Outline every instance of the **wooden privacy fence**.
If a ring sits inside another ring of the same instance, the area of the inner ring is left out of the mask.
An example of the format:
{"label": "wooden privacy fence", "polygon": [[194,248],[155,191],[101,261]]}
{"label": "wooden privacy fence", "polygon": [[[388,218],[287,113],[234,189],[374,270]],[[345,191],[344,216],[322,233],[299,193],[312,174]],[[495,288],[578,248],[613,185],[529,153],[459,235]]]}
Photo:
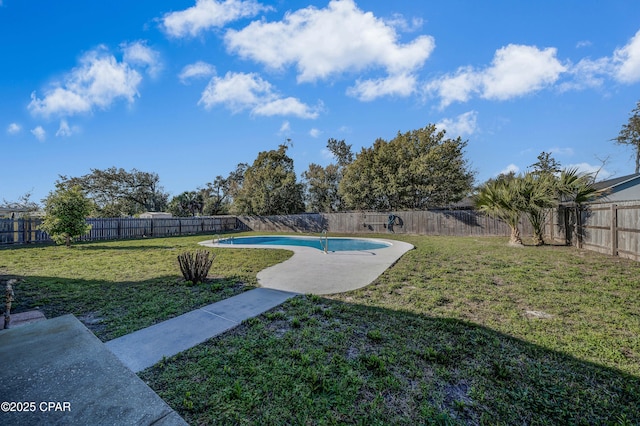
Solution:
{"label": "wooden privacy fence", "polygon": [[[511,230],[506,223],[474,210],[431,210],[425,211],[321,213],[273,216],[231,216],[149,219],[126,218],[106,219],[87,219],[92,226],[91,231],[80,239],[87,241],[117,239],[172,236],[231,231],[292,232],[319,233],[325,229],[333,233],[382,233],[459,236],[508,236]],[[545,231],[546,242],[574,245],[581,248],[640,261],[640,201],[589,205],[579,210],[575,208],[555,208],[549,215]],[[0,219],[0,244],[47,242],[51,241],[48,235],[38,229],[41,219]],[[524,220],[519,224],[523,239],[532,234],[532,228],[528,221]]]}
{"label": "wooden privacy fence", "polygon": [[[431,210],[427,211],[369,212],[332,213],[258,217],[254,216],[239,216],[238,220],[248,229],[265,232],[320,232],[325,229],[334,233],[382,233],[461,236],[508,236],[511,232],[509,226],[501,220],[490,217],[474,210]],[[550,211],[545,228],[545,240],[549,243],[574,245],[580,248],[632,259],[640,261],[640,201],[614,204],[595,204],[583,207],[579,211],[575,208],[559,208]],[[532,235],[532,227],[525,218],[519,227],[524,240]]]}
{"label": "wooden privacy fence", "polygon": [[640,202],[621,202],[619,203],[593,204],[580,211],[579,221],[574,209],[567,212],[568,236],[569,243],[582,247],[589,250],[635,260],[640,260]]}
{"label": "wooden privacy fence", "polygon": [[[203,233],[213,233],[244,229],[243,225],[237,221],[236,216],[217,216],[215,217],[174,218],[151,219],[129,218],[95,218],[87,219],[87,223],[92,226],[91,231],[79,240],[88,241],[152,237],[188,235]],[[48,234],[38,229],[42,219],[0,219],[0,244],[13,244],[47,242],[52,241]]]}
{"label": "wooden privacy fence", "polygon": [[[430,210],[428,211],[406,211],[382,213],[378,212],[358,212],[336,213],[307,214],[280,216],[238,216],[238,221],[242,223],[248,228],[256,231],[271,232],[320,232],[325,229],[334,233],[384,233],[463,236],[475,235],[480,236],[505,236],[510,234],[510,229],[507,224],[502,221],[473,210]],[[520,228],[524,234],[531,233],[531,228],[528,222],[522,221]]]}

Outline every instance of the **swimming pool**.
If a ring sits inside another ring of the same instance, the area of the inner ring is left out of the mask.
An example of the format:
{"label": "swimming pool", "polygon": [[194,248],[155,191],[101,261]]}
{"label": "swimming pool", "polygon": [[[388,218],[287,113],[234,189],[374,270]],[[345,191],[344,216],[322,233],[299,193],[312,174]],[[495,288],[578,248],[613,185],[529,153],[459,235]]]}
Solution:
{"label": "swimming pool", "polygon": [[[278,246],[298,246],[311,247],[320,250],[324,250],[323,245],[319,237],[303,236],[256,236],[252,237],[230,237],[221,239],[217,242],[222,245],[255,245]],[[328,251],[356,251],[382,249],[390,246],[392,244],[378,240],[354,238],[346,238],[330,237],[328,240]]]}

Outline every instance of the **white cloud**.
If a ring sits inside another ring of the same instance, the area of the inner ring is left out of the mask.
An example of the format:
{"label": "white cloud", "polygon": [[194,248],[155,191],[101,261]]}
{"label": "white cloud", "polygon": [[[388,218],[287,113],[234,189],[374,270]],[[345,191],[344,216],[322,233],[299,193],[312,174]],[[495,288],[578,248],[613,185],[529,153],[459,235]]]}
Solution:
{"label": "white cloud", "polygon": [[482,98],[505,100],[539,90],[554,83],[567,68],[558,61],[555,48],[548,48],[540,51],[536,46],[510,45],[498,50],[490,68],[483,73],[483,86]]}
{"label": "white cloud", "polygon": [[214,66],[202,61],[198,61],[198,62],[185,66],[180,73],[178,77],[183,84],[187,84],[190,80],[194,79],[211,77],[216,74],[216,70]]}
{"label": "white cloud", "polygon": [[252,17],[263,11],[272,9],[253,0],[227,0],[223,1],[211,0],[196,0],[196,5],[182,11],[167,13],[162,19],[162,24],[165,31],[168,35],[178,38],[187,37],[194,37],[212,28],[219,28],[224,26],[228,23],[243,18]]}
{"label": "white cloud", "polygon": [[287,134],[291,132],[291,127],[290,122],[285,120],[282,124],[279,130],[279,133],[282,134]]}
{"label": "white cloud", "polygon": [[576,45],[576,48],[580,48],[589,47],[593,44],[590,41],[586,40],[581,40],[583,41],[579,41]]}
{"label": "white cloud", "polygon": [[586,173],[596,175],[597,173],[596,179],[598,181],[606,179],[613,175],[612,173],[603,168],[602,165],[592,165],[588,163],[582,162],[584,163],[578,163],[565,166],[564,168],[569,169],[577,169],[581,173]]}
{"label": "white cloud", "polygon": [[613,57],[613,61],[615,68],[615,76],[618,81],[625,83],[634,83],[640,81],[640,29],[632,38],[627,45],[614,51]]}
{"label": "white cloud", "polygon": [[261,102],[253,107],[252,113],[263,116],[296,116],[302,118],[313,119],[317,117],[318,113],[314,111],[297,99],[292,97],[291,97],[270,100],[264,99],[265,102]]}
{"label": "white cloud", "polygon": [[239,112],[246,109],[249,109],[260,103],[262,99],[267,98],[271,96],[272,88],[270,84],[255,74],[237,73],[228,72],[224,77],[213,77],[203,92],[199,104],[205,105],[205,108],[210,108],[217,104],[223,104],[234,112]]}
{"label": "white cloud", "polygon": [[19,133],[21,131],[21,127],[19,124],[15,123],[11,123],[7,128],[7,133],[12,134],[12,135],[15,134]]}
{"label": "white cloud", "polygon": [[56,132],[55,136],[60,137],[67,137],[72,135],[78,132],[79,128],[76,126],[69,126],[67,120],[63,119],[60,122],[59,128]]}
{"label": "white cloud", "polygon": [[640,31],[638,31],[630,40],[626,45],[615,50],[612,56],[595,59],[586,58],[582,59],[576,64],[570,67],[569,72],[573,80],[564,82],[558,86],[560,91],[575,90],[581,90],[587,88],[595,88],[602,87],[606,79],[613,79],[621,83],[632,84],[640,81]]}
{"label": "white cloud", "polygon": [[314,138],[318,138],[322,133],[319,129],[315,128],[313,128],[309,131],[309,135]]}
{"label": "white cloud", "polygon": [[162,65],[160,60],[160,56],[158,52],[148,47],[145,41],[137,41],[132,43],[124,43],[120,46],[123,50],[123,62],[129,64],[147,68],[148,74],[152,77],[156,77],[162,69]]}
{"label": "white cloud", "polygon": [[412,92],[404,88],[391,88],[394,76],[396,86],[403,76],[409,76],[422,66],[435,47],[434,38],[423,35],[406,44],[400,44],[395,28],[372,14],[358,9],[353,0],[332,0],[326,8],[318,9],[312,6],[286,14],[282,21],[275,22],[255,21],[241,30],[229,30],[225,37],[229,51],[263,64],[269,68],[280,70],[288,66],[295,66],[298,72],[298,82],[311,82],[348,72],[356,72],[379,68],[384,69],[389,76],[378,81],[365,82],[356,87],[355,92],[370,98],[376,97],[376,89],[381,90],[381,94],[404,94]]}
{"label": "white cloud", "polygon": [[447,134],[454,138],[460,136],[473,135],[477,130],[477,119],[478,113],[475,111],[469,111],[458,116],[454,119],[443,119],[440,123],[436,124],[436,128],[446,130]]}
{"label": "white cloud", "polygon": [[514,164],[509,164],[506,168],[499,172],[496,176],[503,174],[506,175],[512,173],[517,174],[520,170],[520,168]]}
{"label": "white cloud", "polygon": [[38,140],[42,142],[43,141],[46,139],[46,133],[42,126],[37,126],[37,127],[31,130],[31,132]]}
{"label": "white cloud", "polygon": [[401,74],[375,80],[357,81],[355,85],[347,90],[347,94],[357,98],[362,101],[371,101],[379,97],[392,95],[403,96],[409,96],[414,92],[416,84],[416,78],[412,75]]}
{"label": "white cloud", "polygon": [[85,54],[80,60],[80,65],[67,74],[63,81],[55,82],[50,89],[45,90],[45,94],[42,99],[38,98],[34,92],[31,96],[32,99],[28,106],[29,110],[34,114],[45,116],[57,115],[64,116],[90,112],[95,108],[106,109],[118,99],[124,99],[131,104],[138,95],[137,89],[142,79],[141,75],[126,62],[118,62],[114,56],[107,51],[105,47],[100,47]]}
{"label": "white cloud", "polygon": [[309,107],[295,98],[289,97],[282,97],[275,92],[271,84],[254,73],[237,73],[229,72],[223,77],[213,77],[203,92],[199,103],[208,109],[216,105],[222,104],[234,112],[249,110],[255,115],[272,116],[280,115],[285,116],[291,115],[303,118],[317,118],[319,109]]}
{"label": "white cloud", "polygon": [[602,58],[595,60],[586,58],[579,61],[569,69],[569,73],[573,78],[573,80],[565,82],[559,85],[559,90],[562,92],[569,90],[581,90],[587,88],[597,88],[603,85],[605,77],[612,75],[614,71],[612,63],[610,58]]}
{"label": "white cloud", "polygon": [[456,101],[459,102],[465,102],[469,100],[474,92],[478,92],[482,80],[480,74],[475,72],[472,67],[462,67],[457,70],[455,74],[444,77],[430,82],[425,85],[426,92],[436,92],[441,99],[441,107],[445,107]]}
{"label": "white cloud", "polygon": [[423,25],[423,20],[420,18],[412,18],[410,22],[401,14],[393,14],[391,18],[385,19],[384,18],[384,22],[388,25],[398,29],[398,30],[406,32],[414,32],[419,30]]}
{"label": "white cloud", "polygon": [[563,72],[567,72],[567,67],[556,58],[556,48],[548,48],[541,50],[534,46],[518,45],[511,44],[496,51],[491,66],[481,70],[476,70],[472,67],[461,67],[452,75],[448,75],[428,83],[425,87],[428,92],[437,94],[441,99],[441,107],[445,107],[455,101],[464,102],[470,99],[473,94],[486,99],[505,100],[524,95],[540,90],[555,83]]}

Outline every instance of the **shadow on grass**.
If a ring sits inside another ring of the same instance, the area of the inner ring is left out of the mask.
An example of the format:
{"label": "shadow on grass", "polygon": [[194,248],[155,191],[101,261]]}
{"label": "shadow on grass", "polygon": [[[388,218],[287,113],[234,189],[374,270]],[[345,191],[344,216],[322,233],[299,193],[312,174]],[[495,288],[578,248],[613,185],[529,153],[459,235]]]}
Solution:
{"label": "shadow on grass", "polygon": [[87,251],[95,250],[98,251],[102,250],[109,251],[117,251],[140,250],[166,250],[187,249],[191,248],[196,249],[200,246],[190,247],[194,245],[173,245],[169,244],[165,245],[119,245],[102,244],[98,245],[95,243],[89,243],[86,245],[80,245],[71,248],[76,250]]}
{"label": "shadow on grass", "polygon": [[253,288],[243,283],[241,277],[209,278],[203,283],[194,285],[174,275],[157,277],[149,280],[120,282],[101,280],[70,279],[57,277],[31,276],[19,280],[15,288],[15,299],[12,312],[17,313],[35,309],[41,310],[48,319],[66,314],[73,314],[87,326],[101,341],[107,341],[190,311],[233,296]]}
{"label": "shadow on grass", "polygon": [[260,316],[246,321],[238,327],[140,373],[142,378],[191,424],[229,424],[239,422],[255,424],[606,424],[638,424],[640,420],[640,379],[620,371],[591,363],[514,338],[487,328],[458,320],[437,318],[406,312],[353,304],[312,296],[299,296]]}

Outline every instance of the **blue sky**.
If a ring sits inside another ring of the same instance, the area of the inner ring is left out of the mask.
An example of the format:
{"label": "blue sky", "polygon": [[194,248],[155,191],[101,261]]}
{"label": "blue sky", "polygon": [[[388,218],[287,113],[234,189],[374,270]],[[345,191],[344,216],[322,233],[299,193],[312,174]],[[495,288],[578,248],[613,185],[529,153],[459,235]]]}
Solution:
{"label": "blue sky", "polygon": [[294,143],[289,152],[300,174],[313,162],[324,165],[332,161],[326,151],[327,138],[344,139],[357,152],[380,138],[391,140],[396,134],[434,124],[446,129],[448,136],[468,140],[466,155],[479,183],[506,170],[525,171],[542,151],[550,152],[562,165],[588,171],[600,170],[600,179],[633,173],[632,150],[611,143],[640,98],[640,2],[635,0],[477,1],[467,0],[325,1],[184,0],[172,1],[0,0],[0,200],[13,201],[29,190],[37,202],[53,189],[58,175],[77,176],[112,166],[158,173],[165,190],[174,195],[203,186],[217,175],[227,175],[239,162],[252,162],[260,151],[273,149],[289,138]]}

